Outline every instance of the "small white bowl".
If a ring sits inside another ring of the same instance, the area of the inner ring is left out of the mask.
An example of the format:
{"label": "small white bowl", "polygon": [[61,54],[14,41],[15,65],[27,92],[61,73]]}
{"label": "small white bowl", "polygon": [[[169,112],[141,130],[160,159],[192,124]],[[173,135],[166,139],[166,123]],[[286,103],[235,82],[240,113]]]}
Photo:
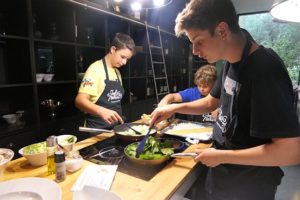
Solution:
{"label": "small white bowl", "polygon": [[57,140],[58,144],[64,148],[64,150],[68,151],[72,151],[73,147],[73,144],[75,144],[77,140],[77,137],[73,135],[59,135],[61,136],[57,136]]}
{"label": "small white bowl", "polygon": [[[37,143],[29,145],[24,147],[19,150],[19,154],[26,158],[32,166],[41,166],[47,164],[47,158],[46,143],[44,142],[39,142],[41,143]],[[36,145],[40,146],[41,149],[40,150],[36,152],[28,153],[24,152],[24,149],[29,148],[31,148]]]}
{"label": "small white bowl", "polygon": [[44,76],[44,80],[45,82],[49,82],[52,81],[52,80],[54,76],[54,74],[45,74]]}
{"label": "small white bowl", "polygon": [[0,177],[2,177],[2,175],[6,168],[8,163],[9,163],[9,162],[14,156],[14,152],[12,150],[5,148],[0,148]]}
{"label": "small white bowl", "polygon": [[36,76],[36,81],[39,82],[37,83],[42,82],[43,78],[44,78],[45,74],[41,73],[37,73]]}
{"label": "small white bowl", "polygon": [[3,115],[2,118],[5,119],[6,122],[10,124],[15,124],[17,120],[17,115],[15,114],[6,114],[8,115]]}
{"label": "small white bowl", "polygon": [[74,172],[80,169],[83,163],[83,159],[79,154],[78,156],[73,158],[69,158],[67,157],[65,162],[66,166],[66,170],[69,172]]}

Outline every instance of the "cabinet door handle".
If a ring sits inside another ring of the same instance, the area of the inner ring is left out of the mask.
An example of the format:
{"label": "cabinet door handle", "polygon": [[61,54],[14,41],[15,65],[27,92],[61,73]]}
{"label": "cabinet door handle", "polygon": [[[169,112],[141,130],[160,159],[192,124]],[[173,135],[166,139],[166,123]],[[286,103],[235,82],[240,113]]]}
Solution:
{"label": "cabinet door handle", "polygon": [[77,28],[78,28],[76,24],[74,28],[75,28],[75,37],[76,39],[78,35],[77,34]]}

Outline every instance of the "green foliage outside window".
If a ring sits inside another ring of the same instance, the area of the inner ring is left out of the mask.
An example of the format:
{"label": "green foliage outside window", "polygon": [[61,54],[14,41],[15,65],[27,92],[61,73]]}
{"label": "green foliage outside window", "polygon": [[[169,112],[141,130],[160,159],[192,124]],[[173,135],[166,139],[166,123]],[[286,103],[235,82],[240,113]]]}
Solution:
{"label": "green foliage outside window", "polygon": [[291,79],[294,85],[299,85],[300,65],[300,24],[294,23],[284,23],[275,21],[269,13],[261,13],[259,14],[241,15],[239,19],[240,26],[248,30],[256,41],[263,46],[271,48],[278,53],[284,62],[286,66],[289,73]]}

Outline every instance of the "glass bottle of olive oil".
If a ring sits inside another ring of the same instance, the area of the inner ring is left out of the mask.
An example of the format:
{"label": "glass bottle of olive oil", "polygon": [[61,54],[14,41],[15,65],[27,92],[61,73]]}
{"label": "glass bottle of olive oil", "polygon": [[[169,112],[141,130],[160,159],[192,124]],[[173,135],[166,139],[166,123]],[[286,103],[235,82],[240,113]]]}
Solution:
{"label": "glass bottle of olive oil", "polygon": [[49,136],[46,141],[47,153],[47,163],[48,171],[48,175],[55,174],[55,169],[54,154],[57,149],[57,137],[53,135],[51,136]]}

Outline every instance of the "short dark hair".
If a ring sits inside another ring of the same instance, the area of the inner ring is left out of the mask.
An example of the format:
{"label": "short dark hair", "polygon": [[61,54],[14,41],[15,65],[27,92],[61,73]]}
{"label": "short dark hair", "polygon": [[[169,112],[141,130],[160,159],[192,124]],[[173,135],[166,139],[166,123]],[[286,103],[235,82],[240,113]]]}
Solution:
{"label": "short dark hair", "polygon": [[197,28],[203,30],[208,30],[213,35],[216,26],[221,22],[226,22],[232,32],[237,33],[241,30],[238,23],[238,18],[235,9],[231,0],[191,0],[186,6],[178,15],[175,21],[176,25],[175,26],[175,32],[178,37],[185,32],[185,30],[192,28]]}
{"label": "short dark hair", "polygon": [[133,39],[128,35],[123,33],[116,33],[116,34],[113,40],[112,41],[110,46],[112,47],[112,46],[116,47],[117,50],[124,49],[128,49],[134,53],[135,53],[135,43]]}

